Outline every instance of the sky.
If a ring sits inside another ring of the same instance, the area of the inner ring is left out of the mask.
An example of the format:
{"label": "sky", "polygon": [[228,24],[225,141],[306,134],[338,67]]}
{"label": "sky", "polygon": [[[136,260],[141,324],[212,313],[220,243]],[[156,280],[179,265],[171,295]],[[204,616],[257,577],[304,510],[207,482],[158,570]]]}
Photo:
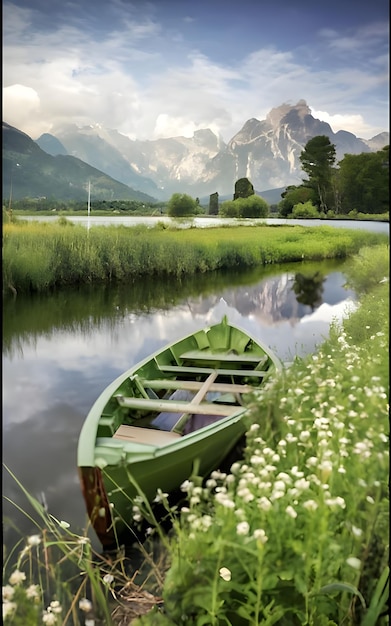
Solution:
{"label": "sky", "polygon": [[342,128],[366,140],[389,128],[389,0],[329,0],[323,3],[306,0],[10,0],[3,3],[3,120],[36,139],[43,133],[53,133],[64,124],[97,125],[116,130],[133,139],[144,140],[178,136],[192,137],[195,130],[209,128],[227,143],[251,117],[263,121],[272,108],[305,100],[315,118],[328,122],[335,133]]}

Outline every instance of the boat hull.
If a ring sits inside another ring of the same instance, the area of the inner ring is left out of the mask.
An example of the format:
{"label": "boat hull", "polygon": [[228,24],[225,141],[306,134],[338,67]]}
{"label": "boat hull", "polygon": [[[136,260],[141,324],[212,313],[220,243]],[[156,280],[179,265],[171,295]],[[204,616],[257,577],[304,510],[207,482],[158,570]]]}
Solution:
{"label": "boat hull", "polygon": [[[178,491],[182,483],[193,475],[207,477],[214,469],[218,469],[246,432],[247,397],[282,366],[273,353],[243,331],[231,326],[224,317],[222,323],[207,328],[164,348],[121,375],[101,394],[89,412],[79,437],[78,464],[82,490],[91,523],[103,546],[108,547],[119,543],[125,534],[135,528],[133,509],[135,496],[141,496],[147,503],[153,503],[159,490],[168,494]],[[143,427],[148,415],[153,420]]]}

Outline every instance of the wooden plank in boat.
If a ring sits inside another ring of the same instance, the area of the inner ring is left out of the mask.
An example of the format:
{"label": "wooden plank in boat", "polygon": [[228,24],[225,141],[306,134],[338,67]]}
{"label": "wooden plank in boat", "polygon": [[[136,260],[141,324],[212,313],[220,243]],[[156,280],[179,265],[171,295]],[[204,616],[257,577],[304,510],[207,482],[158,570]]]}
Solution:
{"label": "wooden plank in boat", "polygon": [[117,394],[116,398],[120,406],[129,408],[140,409],[159,412],[165,411],[169,412],[198,414],[227,416],[232,414],[237,411],[239,407],[207,403],[198,404],[189,402],[165,400],[158,400],[142,398],[126,397]]}
{"label": "wooden plank in boat", "polygon": [[[155,390],[165,389],[170,390],[182,389],[192,391],[196,391],[200,389],[204,382],[180,380],[168,379],[155,379],[151,380],[145,379],[140,379],[145,388],[149,388]],[[209,389],[211,391],[225,393],[250,393],[254,391],[254,386],[231,383],[212,383]]]}
{"label": "wooden plank in boat", "polygon": [[224,375],[257,377],[261,378],[269,374],[269,372],[260,370],[243,370],[219,368],[199,367],[171,365],[158,364],[159,369],[164,372],[177,374],[209,374],[215,370],[220,375]]}
{"label": "wooden plank in boat", "polygon": [[112,437],[118,439],[130,442],[146,444],[160,446],[180,438],[180,434],[168,431],[164,431],[160,430],[126,425],[121,425]]}
{"label": "wooden plank in boat", "polygon": [[259,355],[245,354],[239,354],[210,352],[193,350],[194,351],[188,351],[180,355],[180,358],[185,359],[195,360],[212,361],[225,361],[234,363],[239,362],[237,363],[244,362],[255,363],[257,364],[265,358]]}

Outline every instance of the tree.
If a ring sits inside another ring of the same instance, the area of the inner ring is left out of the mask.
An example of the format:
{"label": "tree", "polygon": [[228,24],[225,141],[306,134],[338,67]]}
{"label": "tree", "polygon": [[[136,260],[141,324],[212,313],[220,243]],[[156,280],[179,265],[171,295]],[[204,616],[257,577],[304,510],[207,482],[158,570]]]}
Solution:
{"label": "tree", "polygon": [[374,153],[364,153],[357,155],[346,154],[339,164],[339,185],[342,213],[346,214],[353,210],[365,213],[383,213],[389,211],[389,145],[381,150]]}
{"label": "tree", "polygon": [[312,188],[317,194],[317,199],[316,203],[321,212],[326,212],[329,205],[334,206],[334,198],[332,180],[334,169],[333,167],[336,159],[336,152],[335,145],[331,143],[328,137],[324,135],[320,135],[314,137],[307,142],[299,158],[303,170],[308,176],[309,180],[303,180],[305,186]]}
{"label": "tree", "polygon": [[295,205],[309,201],[316,204],[317,196],[315,190],[307,186],[302,185],[300,186],[294,186],[292,185],[287,187],[285,191],[281,194],[282,198],[278,206],[280,216],[287,216],[291,214]]}
{"label": "tree", "polygon": [[225,217],[232,218],[239,217],[239,206],[237,202],[237,201],[232,200],[228,200],[221,203],[219,209],[219,213],[218,213],[221,217]]}
{"label": "tree", "polygon": [[193,215],[197,212],[197,204],[195,200],[190,196],[186,194],[174,193],[168,202],[167,207],[167,212],[169,216],[174,217],[182,217],[186,216]]}
{"label": "tree", "polygon": [[239,217],[246,218],[256,218],[267,217],[269,213],[269,206],[266,200],[259,196],[254,194],[246,198],[239,198],[233,202],[238,205],[238,209]]}
{"label": "tree", "polygon": [[233,201],[239,198],[247,198],[252,195],[254,195],[254,188],[252,184],[248,178],[240,178],[235,184],[235,192],[233,197]]}
{"label": "tree", "polygon": [[238,198],[235,200],[228,200],[220,204],[219,215],[223,217],[238,218],[256,218],[267,217],[269,213],[269,206],[266,200],[255,194],[246,198]]}
{"label": "tree", "polygon": [[292,215],[293,218],[302,219],[308,219],[319,218],[320,216],[319,212],[317,208],[310,200],[304,203],[300,203],[296,204],[293,208]]}
{"label": "tree", "polygon": [[218,196],[219,196],[218,192],[214,192],[216,193],[210,194],[209,203],[209,214],[212,215],[217,215],[219,211],[219,205]]}

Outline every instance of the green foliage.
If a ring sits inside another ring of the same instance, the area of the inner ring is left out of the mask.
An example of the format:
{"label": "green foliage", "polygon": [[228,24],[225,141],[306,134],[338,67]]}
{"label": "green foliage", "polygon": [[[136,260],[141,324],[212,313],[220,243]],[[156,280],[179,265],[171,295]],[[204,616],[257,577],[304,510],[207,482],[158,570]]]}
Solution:
{"label": "green foliage", "polygon": [[186,194],[175,193],[171,197],[167,205],[167,212],[169,216],[174,217],[183,217],[196,214],[197,210],[197,204],[195,200],[190,196]]}
{"label": "green foliage", "polygon": [[309,140],[305,146],[299,157],[303,170],[308,176],[308,181],[303,181],[316,192],[317,196],[316,203],[320,211],[327,212],[327,208],[333,208],[335,203],[332,182],[334,172],[333,167],[336,157],[336,152],[334,144],[332,144],[327,136],[321,135]]}
{"label": "green foliage", "polygon": [[269,205],[263,198],[254,194],[248,197],[239,197],[235,200],[227,200],[220,204],[219,214],[221,217],[234,218],[255,218],[267,217],[269,213]]}
{"label": "green foliage", "polygon": [[254,194],[246,198],[238,198],[235,202],[239,208],[239,217],[244,218],[256,218],[267,217],[269,213],[269,206],[267,202],[263,198],[259,196]]}
{"label": "green foliage", "polygon": [[228,200],[221,203],[219,209],[219,216],[223,217],[232,218],[238,218],[239,216],[239,206],[237,202],[237,201],[232,200]]}
{"label": "green foliage", "polygon": [[346,154],[339,164],[338,184],[341,200],[341,213],[348,213],[354,209],[359,212],[372,213],[381,213],[389,211],[389,145],[381,150],[374,153],[364,153],[357,155]]}
{"label": "green foliage", "polygon": [[235,200],[239,198],[247,198],[255,193],[254,188],[252,184],[248,178],[242,178],[235,182],[235,190],[233,199]]}
{"label": "green foliage", "polygon": [[293,207],[292,216],[294,218],[300,218],[304,219],[313,218],[319,218],[320,216],[319,212],[317,208],[311,201],[308,201],[304,203],[298,203]]}
{"label": "green foliage", "polygon": [[316,192],[310,187],[303,185],[298,186],[289,186],[281,195],[283,199],[281,201],[278,206],[279,210],[279,215],[283,216],[287,216],[291,214],[294,206],[300,203],[304,203],[308,201],[315,203],[317,198]]}
{"label": "green foliage", "polygon": [[348,277],[348,286],[358,293],[362,294],[371,291],[376,287],[383,282],[387,282],[387,278],[389,274],[389,245],[373,247],[364,247],[351,259],[346,268],[346,272]]}
{"label": "green foliage", "polygon": [[[37,212],[50,215],[66,211],[71,213],[78,212],[85,214],[87,213],[87,202],[74,200],[64,201],[44,197],[42,198],[26,198],[13,202],[13,210],[18,212],[27,211],[32,213]],[[90,202],[91,214],[98,215],[96,214],[129,213],[132,215],[148,215],[157,211],[159,213],[163,212],[163,203],[155,203],[139,200],[131,200],[127,199],[121,200],[99,200],[95,199]]]}

